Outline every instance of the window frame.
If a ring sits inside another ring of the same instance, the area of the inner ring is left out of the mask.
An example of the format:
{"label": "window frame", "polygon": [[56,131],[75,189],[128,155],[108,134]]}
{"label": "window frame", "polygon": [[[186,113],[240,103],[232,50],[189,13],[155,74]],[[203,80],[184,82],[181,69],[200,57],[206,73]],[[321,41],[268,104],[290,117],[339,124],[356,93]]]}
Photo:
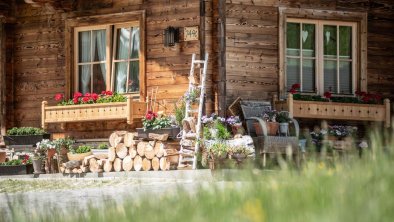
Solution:
{"label": "window frame", "polygon": [[[351,82],[352,92],[349,94],[342,94],[339,92],[340,88],[339,87],[340,83],[341,82],[337,81],[337,92],[332,92],[338,96],[354,96],[355,91],[359,81],[356,74],[358,71],[359,62],[357,58],[357,52],[359,51],[357,42],[359,38],[357,34],[357,23],[355,22],[334,21],[330,20],[307,19],[293,18],[287,18],[285,23],[287,28],[287,23],[296,23],[300,24],[300,30],[302,30],[302,24],[315,24],[315,54],[314,58],[315,62],[315,92],[302,92],[302,94],[312,94],[323,95],[325,91],[324,88],[324,64],[325,60],[336,61],[337,65],[337,72],[336,77],[338,81],[340,73],[339,65],[340,61],[351,61],[352,65],[352,84]],[[336,26],[337,30],[337,54],[335,59],[330,59],[324,58],[324,47],[323,30],[325,25]],[[340,59],[339,44],[339,36],[338,27],[341,26],[345,26],[352,27],[352,46],[351,59]],[[303,83],[302,78],[303,62],[302,41],[300,37],[300,56],[288,56],[286,51],[284,57],[285,57],[284,66],[284,88],[287,89],[288,88],[287,83],[287,58],[300,58],[300,78],[301,88]],[[284,41],[285,46],[285,50],[287,50],[287,40]],[[287,29],[285,32],[285,39],[287,39]]]}
{"label": "window frame", "polygon": [[[136,10],[138,11],[116,13],[99,15],[95,15],[71,18],[67,19],[65,23],[65,59],[66,63],[65,78],[65,97],[68,98],[72,97],[72,93],[78,89],[76,73],[75,74],[76,66],[76,57],[75,51],[77,46],[74,42],[75,38],[75,29],[80,27],[89,28],[96,26],[112,26],[133,22],[137,22],[140,30],[140,51],[139,77],[140,88],[139,93],[139,101],[146,101],[146,46],[145,33],[146,21],[145,10]],[[110,64],[106,71],[110,76],[112,73],[112,45],[105,50],[111,50],[107,57]],[[109,90],[112,89],[112,78],[109,76],[110,80],[105,87]],[[107,32],[107,38],[111,41],[107,41],[110,45],[112,40],[112,29],[110,28],[111,33]],[[124,94],[130,94],[129,92]],[[108,38],[109,34],[110,38]]]}
{"label": "window frame", "polygon": [[[289,19],[321,20],[327,22],[348,22],[355,23],[357,28],[357,33],[356,31],[357,39],[351,44],[355,44],[358,49],[353,51],[356,53],[355,59],[357,59],[357,65],[355,62],[355,85],[352,90],[356,90],[367,91],[367,17],[367,12],[361,12],[339,11],[330,10],[308,9],[283,7],[278,7],[279,15],[278,31],[279,31],[279,45],[278,49],[279,53],[279,96],[281,98],[286,98],[288,93],[285,87],[286,78],[285,74],[286,42],[286,24]],[[345,95],[348,96],[355,96],[353,95]],[[311,93],[315,95],[317,93]],[[343,96],[339,94],[338,96]]]}
{"label": "window frame", "polygon": [[[112,35],[113,37],[111,65],[111,89],[115,89],[115,83],[114,79],[115,73],[115,63],[118,62],[125,62],[138,61],[141,63],[140,59],[141,51],[141,46],[139,49],[139,55],[138,59],[130,59],[132,58],[124,59],[116,59],[117,39],[117,29],[124,28],[135,27],[139,25],[138,22],[126,22],[128,23],[114,24],[113,29],[114,34]],[[122,94],[126,94],[135,95],[138,93],[132,92],[127,92],[127,86],[126,88],[126,92]],[[129,71],[130,65],[128,65],[127,72],[127,78],[126,82],[128,82],[129,78]],[[143,78],[143,76],[141,76],[141,70],[139,73],[139,79]],[[140,34],[140,45],[141,43],[141,28],[139,32]],[[130,55],[130,52],[127,54]],[[132,44],[130,44],[131,48]],[[141,65],[140,63],[140,67],[141,69]],[[132,40],[131,38],[130,41]]]}

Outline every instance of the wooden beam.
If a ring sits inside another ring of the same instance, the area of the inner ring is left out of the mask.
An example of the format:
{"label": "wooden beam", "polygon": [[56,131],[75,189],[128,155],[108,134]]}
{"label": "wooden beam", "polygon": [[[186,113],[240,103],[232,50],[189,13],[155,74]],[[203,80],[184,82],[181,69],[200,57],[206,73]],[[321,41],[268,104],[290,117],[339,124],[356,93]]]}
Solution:
{"label": "wooden beam", "polygon": [[218,21],[218,47],[219,45],[218,54],[218,64],[219,68],[218,83],[218,114],[221,116],[225,116],[227,107],[226,102],[226,0],[218,0],[218,10],[219,14]]}
{"label": "wooden beam", "polygon": [[5,94],[6,90],[6,77],[5,66],[6,62],[5,58],[6,52],[5,42],[6,38],[4,25],[0,16],[0,86],[1,84],[0,93],[0,129],[1,135],[5,135],[6,131],[6,98]]}

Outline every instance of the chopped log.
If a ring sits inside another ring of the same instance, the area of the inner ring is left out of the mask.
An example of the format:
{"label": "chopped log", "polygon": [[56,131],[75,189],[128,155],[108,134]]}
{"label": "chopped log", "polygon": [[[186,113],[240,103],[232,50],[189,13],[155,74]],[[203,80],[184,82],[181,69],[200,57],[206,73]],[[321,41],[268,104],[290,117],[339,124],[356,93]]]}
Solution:
{"label": "chopped log", "polygon": [[79,174],[83,173],[82,169],[78,169],[77,172]]}
{"label": "chopped log", "polygon": [[129,148],[129,154],[131,158],[135,158],[135,157],[137,154],[137,149],[133,148]]}
{"label": "chopped log", "polygon": [[108,153],[101,153],[99,154],[94,154],[94,157],[97,159],[107,159],[108,157]]}
{"label": "chopped log", "polygon": [[150,160],[154,158],[153,157],[155,156],[155,151],[152,147],[148,146],[145,150],[144,153],[146,158]]}
{"label": "chopped log", "polygon": [[76,160],[72,160],[67,162],[62,164],[64,165],[63,166],[68,169],[73,169],[79,167],[81,164],[81,162]]}
{"label": "chopped log", "polygon": [[113,165],[114,171],[119,172],[122,170],[122,160],[120,158],[116,158],[113,163]]}
{"label": "chopped log", "polygon": [[104,163],[104,159],[99,159],[98,161],[97,159],[98,166],[99,164],[99,169],[102,169],[105,162]]}
{"label": "chopped log", "polygon": [[[166,170],[170,170],[171,164],[171,162],[167,161],[167,163]],[[177,167],[177,166],[178,165],[174,166]]]}
{"label": "chopped log", "polygon": [[90,172],[89,171],[89,167],[87,166],[80,166],[81,171],[84,173]]}
{"label": "chopped log", "polygon": [[89,158],[89,170],[92,172],[98,172],[99,168],[99,166],[96,159],[95,158],[91,158],[90,160]]}
{"label": "chopped log", "polygon": [[167,157],[161,157],[159,160],[159,161],[160,170],[164,170],[163,171],[167,169]]}
{"label": "chopped log", "polygon": [[82,166],[88,166],[89,164],[89,160],[93,158],[95,158],[95,156],[93,155],[89,155],[91,156],[87,156],[83,159],[82,164]]}
{"label": "chopped log", "polygon": [[123,136],[128,132],[124,131],[116,131],[112,133],[109,138],[109,142],[112,147],[116,147],[117,145],[123,141]]}
{"label": "chopped log", "polygon": [[154,171],[158,171],[160,168],[160,162],[159,158],[155,157],[151,160],[152,168]]}
{"label": "chopped log", "polygon": [[161,141],[167,141],[169,136],[168,134],[161,134],[149,133],[148,136],[149,140],[150,139]]}
{"label": "chopped log", "polygon": [[71,170],[67,168],[66,168],[64,173],[70,174],[71,172]]}
{"label": "chopped log", "polygon": [[143,158],[142,163],[142,169],[145,171],[149,171],[151,168],[151,161],[149,159],[145,158]]}
{"label": "chopped log", "polygon": [[78,172],[78,168],[74,168],[74,170],[73,168],[71,172],[77,174]]}
{"label": "chopped log", "polygon": [[137,147],[137,151],[138,155],[142,156],[140,157],[144,156],[145,147],[147,147],[149,143],[148,142],[144,142],[142,141],[138,143]]}
{"label": "chopped log", "polygon": [[119,158],[122,159],[126,157],[128,153],[128,148],[122,143],[120,143],[116,146],[115,150],[116,148],[116,153]]}
{"label": "chopped log", "polygon": [[140,171],[142,167],[142,160],[141,156],[137,155],[134,159],[133,162],[134,160],[133,167],[134,165],[134,170],[136,171]]}
{"label": "chopped log", "polygon": [[63,173],[64,173],[65,169],[66,168],[62,166],[60,167],[59,168],[60,172]]}
{"label": "chopped log", "polygon": [[160,142],[157,142],[155,145],[154,149],[155,151],[155,155],[160,158],[161,157],[164,155],[164,144]]}
{"label": "chopped log", "polygon": [[108,152],[108,157],[109,161],[114,161],[116,157],[115,147],[109,147]]}
{"label": "chopped log", "polygon": [[135,142],[134,139],[134,134],[132,133],[126,133],[124,136],[124,141],[123,139],[125,146],[129,147],[133,146]]}
{"label": "chopped log", "polygon": [[130,172],[133,166],[133,161],[131,157],[132,156],[126,156],[123,160],[122,164],[123,170],[128,172],[129,170]]}
{"label": "chopped log", "polygon": [[104,159],[103,162],[104,162],[103,169],[105,172],[111,172],[113,168],[113,163],[107,159]]}
{"label": "chopped log", "polygon": [[[148,143],[148,147],[151,147],[153,149],[156,143],[156,141],[149,141]],[[145,148],[146,148],[146,147],[145,146]]]}

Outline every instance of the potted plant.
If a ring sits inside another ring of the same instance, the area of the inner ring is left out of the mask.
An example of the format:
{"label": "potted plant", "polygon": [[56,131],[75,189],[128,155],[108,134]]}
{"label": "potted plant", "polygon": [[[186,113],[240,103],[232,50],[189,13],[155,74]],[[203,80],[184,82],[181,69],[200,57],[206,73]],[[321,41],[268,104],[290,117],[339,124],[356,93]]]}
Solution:
{"label": "potted plant", "polygon": [[289,117],[289,113],[285,111],[281,111],[280,113],[279,111],[276,117],[276,120],[279,124],[280,133],[283,134],[288,135],[289,131],[289,122],[292,120]]}
{"label": "potted plant", "polygon": [[35,145],[35,144],[43,139],[48,139],[50,138],[50,134],[46,133],[43,129],[39,128],[31,127],[16,127],[9,129],[6,136],[4,136],[4,140],[6,145]]}
{"label": "potted plant", "polygon": [[245,131],[243,127],[240,119],[239,116],[231,116],[226,119],[226,122],[231,128],[233,135],[239,134],[243,135],[245,132]]}
{"label": "potted plant", "polygon": [[94,149],[92,149],[92,153],[95,154],[99,154],[108,153],[108,144],[106,143],[101,143]]}
{"label": "potted plant", "polygon": [[75,150],[75,148],[71,148],[69,153],[68,151],[67,156],[70,161],[71,160],[81,161],[86,157],[90,155],[92,155],[92,150],[91,152],[92,147],[90,146],[84,145],[80,145],[82,146],[78,146]]}
{"label": "potted plant", "polygon": [[31,165],[31,160],[29,155],[22,155],[24,156],[19,156],[18,159],[13,159],[9,161],[2,163],[0,163],[0,175],[21,175],[29,173],[29,170],[28,165],[32,166]]}
{"label": "potted plant", "polygon": [[230,153],[230,157],[237,160],[237,162],[239,162],[246,158],[247,156],[253,152],[250,148],[247,147],[242,145],[237,145],[239,146],[234,146],[230,148],[229,153]]}
{"label": "potted plant", "polygon": [[34,174],[39,174],[43,173],[43,169],[42,167],[44,164],[46,155],[46,149],[42,146],[37,146],[34,151],[34,154],[32,160],[34,172]]}
{"label": "potted plant", "polygon": [[213,139],[218,140],[226,140],[230,138],[231,134],[228,130],[226,125],[226,119],[218,116],[214,113],[209,116],[211,117],[205,116],[202,117],[203,131],[203,135],[205,140],[209,140]]}
{"label": "potted plant", "polygon": [[[262,118],[265,120],[267,129],[267,134],[271,136],[273,136],[277,134],[278,133],[279,125],[279,124],[276,119],[278,113],[276,110],[272,110],[264,113]],[[262,128],[258,122],[254,122],[253,125],[255,129],[257,137],[258,136],[262,136],[263,134]]]}
{"label": "potted plant", "polygon": [[67,155],[68,151],[72,148],[72,146],[75,142],[76,141],[70,138],[61,138],[53,141],[54,144],[57,152],[60,155]]}
{"label": "potted plant", "polygon": [[163,134],[167,134],[172,138],[176,138],[180,131],[180,127],[171,124],[171,122],[170,118],[166,116],[161,112],[156,113],[152,111],[148,111],[145,116],[142,120],[143,128],[137,128],[138,137],[144,138],[148,138],[149,133]]}

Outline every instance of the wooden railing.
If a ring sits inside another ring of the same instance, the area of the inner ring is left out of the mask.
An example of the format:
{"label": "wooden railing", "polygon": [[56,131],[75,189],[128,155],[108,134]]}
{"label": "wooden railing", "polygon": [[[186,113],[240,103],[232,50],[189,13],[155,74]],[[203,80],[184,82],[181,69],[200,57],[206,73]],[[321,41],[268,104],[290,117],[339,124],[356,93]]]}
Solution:
{"label": "wooden railing", "polygon": [[299,118],[331,119],[345,120],[368,121],[375,121],[384,122],[385,128],[390,126],[391,113],[390,115],[390,99],[385,99],[383,104],[360,104],[350,103],[328,102],[310,101],[294,100],[292,94],[289,94],[286,101],[279,101],[276,99],[274,99],[274,103],[275,109],[280,110],[284,110],[289,111],[290,117]]}
{"label": "wooden railing", "polygon": [[65,123],[72,122],[98,121],[119,120],[126,120],[128,124],[131,124],[137,120],[141,120],[146,112],[146,102],[133,101],[131,96],[128,96],[126,102],[103,103],[91,104],[76,105],[60,106],[48,106],[47,100],[42,102],[42,117],[41,124],[43,129],[47,128],[48,123],[61,123],[63,128],[65,127]]}

